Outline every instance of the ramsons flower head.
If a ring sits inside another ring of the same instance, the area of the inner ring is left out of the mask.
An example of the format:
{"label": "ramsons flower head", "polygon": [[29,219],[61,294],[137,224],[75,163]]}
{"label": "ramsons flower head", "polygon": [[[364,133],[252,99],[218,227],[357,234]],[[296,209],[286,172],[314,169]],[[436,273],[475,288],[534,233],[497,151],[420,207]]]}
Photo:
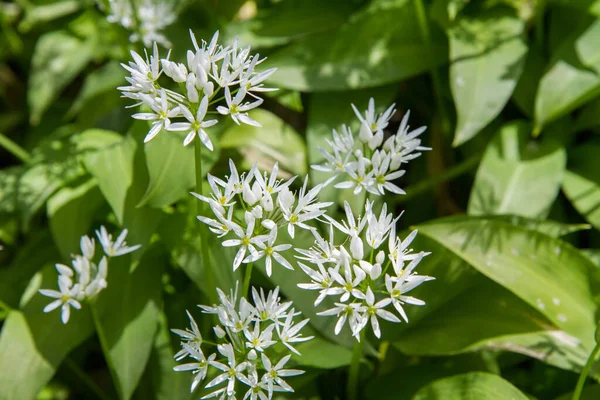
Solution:
{"label": "ramsons flower head", "polygon": [[[330,223],[330,235],[328,239],[322,237],[317,231],[313,231],[315,238],[314,246],[308,249],[298,249],[298,264],[311,281],[297,285],[302,289],[318,291],[315,306],[319,305],[325,298],[330,296],[336,299],[334,307],[318,313],[323,316],[336,316],[338,320],[333,333],[338,334],[345,325],[349,326],[354,337],[359,341],[361,331],[370,324],[376,337],[381,338],[380,319],[398,323],[402,320],[408,323],[408,318],[404,309],[405,305],[424,305],[425,302],[406,294],[422,283],[435,278],[417,274],[415,269],[424,257],[430,253],[414,252],[409,246],[417,234],[416,230],[412,232],[402,241],[396,234],[395,225],[398,219],[388,212],[385,203],[378,215],[373,210],[373,202],[367,201],[365,205],[364,214],[355,217],[347,201],[345,205],[346,220],[338,221],[330,216],[326,216]],[[334,233],[336,229],[343,238],[339,244],[334,243]]]}
{"label": "ramsons flower head", "polygon": [[133,106],[144,105],[145,111],[132,115],[136,119],[151,121],[152,125],[144,141],[148,142],[164,131],[181,131],[186,133],[183,144],[187,146],[197,137],[209,150],[213,151],[213,144],[206,130],[218,123],[218,116],[226,116],[238,124],[261,125],[248,115],[249,111],[261,105],[263,101],[257,94],[275,89],[264,87],[264,81],[274,72],[275,68],[259,71],[257,67],[264,60],[257,54],[251,54],[250,47],[240,47],[236,38],[230,46],[224,46],[218,43],[219,33],[215,33],[210,42],[202,41],[198,43],[193,33],[190,32],[193,48],[187,51],[185,63],[169,60],[170,52],[165,58],[161,58],[155,42],[152,55],[146,54],[145,58],[132,51],[133,62],[122,66],[131,74],[126,79],[130,85],[119,87],[123,96],[138,102]]}
{"label": "ramsons flower head", "polygon": [[124,255],[138,249],[140,245],[129,247],[125,241],[127,230],[123,231],[114,242],[104,226],[100,226],[100,230],[96,232],[104,253],[98,263],[94,262],[95,250],[95,240],[85,235],[81,237],[80,244],[81,254],[73,255],[71,266],[60,264],[55,265],[58,272],[58,284],[59,290],[43,289],[38,291],[43,295],[56,299],[44,308],[44,312],[49,312],[61,307],[61,320],[65,324],[69,321],[71,308],[80,310],[83,302],[94,299],[107,285],[108,264],[110,258]]}
{"label": "ramsons flower head", "polygon": [[[255,165],[246,173],[239,173],[234,163],[230,160],[230,175],[222,179],[208,174],[208,180],[212,193],[206,196],[195,193],[191,194],[209,205],[214,217],[198,216],[199,220],[209,226],[212,232],[224,239],[222,245],[226,247],[234,247],[238,249],[233,264],[234,271],[243,263],[249,263],[264,259],[267,273],[270,277],[272,270],[272,265],[276,263],[288,269],[293,269],[291,264],[280,254],[292,248],[290,241],[294,238],[296,229],[312,230],[310,222],[324,215],[326,207],[331,206],[331,202],[319,202],[317,197],[324,184],[308,189],[308,178],[296,193],[289,188],[296,178],[284,180],[278,178],[279,167],[276,162],[270,172],[261,172]],[[287,232],[279,233],[281,227]]]}
{"label": "ramsons flower head", "polygon": [[[172,331],[181,337],[181,349],[174,357],[179,361],[187,359],[191,361],[174,367],[175,371],[192,371],[194,377],[191,387],[192,393],[200,383],[213,392],[203,397],[248,398],[271,399],[274,392],[293,392],[293,388],[286,382],[287,378],[302,374],[302,370],[284,368],[292,356],[285,351],[300,354],[293,345],[313,339],[302,335],[301,330],[308,323],[308,319],[298,322],[294,318],[301,313],[295,311],[291,302],[281,302],[278,288],[265,294],[263,290],[252,289],[252,303],[243,297],[238,298],[237,288],[228,295],[217,288],[219,303],[209,306],[199,305],[203,313],[216,315],[219,324],[213,327],[218,343],[204,341],[192,316],[188,313],[191,327],[185,330],[173,329]],[[211,380],[204,384],[209,370],[216,372]]]}
{"label": "ramsons flower head", "polygon": [[354,195],[364,191],[374,195],[382,195],[388,192],[399,194],[406,193],[393,182],[405,174],[402,165],[420,156],[422,151],[430,150],[430,148],[422,146],[419,137],[427,127],[421,127],[411,131],[408,125],[409,111],[404,115],[397,133],[386,137],[385,131],[395,111],[393,104],[380,114],[375,113],[375,101],[371,98],[367,109],[363,114],[352,104],[353,109],[361,124],[358,136],[354,135],[349,127],[343,125],[340,132],[333,130],[332,138],[327,140],[330,149],[318,148],[325,159],[325,164],[312,165],[313,169],[330,173],[345,180],[336,184],[335,188],[348,189],[353,189]]}

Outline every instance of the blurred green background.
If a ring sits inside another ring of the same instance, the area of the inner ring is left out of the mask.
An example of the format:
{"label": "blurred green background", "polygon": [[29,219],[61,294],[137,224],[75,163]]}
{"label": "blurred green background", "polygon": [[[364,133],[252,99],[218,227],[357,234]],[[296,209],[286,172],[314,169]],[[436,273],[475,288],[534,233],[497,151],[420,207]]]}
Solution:
{"label": "blurred green background", "polygon": [[[216,29],[226,44],[235,38],[267,58],[262,68],[279,68],[267,83],[278,88],[253,115],[263,129],[223,122],[212,134],[218,138],[216,151],[204,160],[214,176],[226,174],[228,157],[245,165],[281,163],[282,176],[310,174],[313,183],[326,179],[309,168],[323,160],[317,149],[343,123],[359,131],[350,103],[363,110],[372,96],[380,111],[395,101],[397,110],[390,130],[396,129],[404,113],[410,109],[412,128],[428,125],[422,141],[434,149],[413,162],[399,184],[408,194],[384,199],[396,213],[406,210],[400,222],[401,229],[419,228],[417,248],[433,252],[420,272],[438,277],[434,284],[418,293],[429,305],[410,314],[411,323],[388,328],[383,343],[373,342],[363,368],[363,399],[504,399],[515,386],[524,398],[567,399],[592,348],[600,298],[600,17],[600,0],[201,0],[172,2],[178,18],[162,32],[172,44],[171,59],[182,63],[191,44],[188,29],[208,41]],[[189,378],[172,372],[175,340],[166,328],[185,326],[185,310],[207,299],[202,277],[189,190],[194,184],[192,148],[182,148],[179,138],[163,135],[145,146],[140,142],[148,127],[131,119],[130,101],[121,98],[117,86],[125,85],[126,72],[118,63],[130,61],[129,50],[144,51],[141,42],[129,43],[130,30],[107,20],[107,1],[0,1],[0,263],[0,400],[55,399],[188,399]],[[146,267],[129,283],[105,311],[114,331],[114,347],[104,355],[88,315],[63,328],[56,315],[43,315],[37,288],[53,280],[53,263],[67,261],[78,246],[79,237],[105,222],[130,229],[130,243],[142,243],[148,250],[127,261]],[[333,337],[331,326],[316,317],[311,298],[295,287],[302,275],[255,276],[255,285],[278,286],[309,318],[317,339],[305,348],[299,363],[310,372],[295,380],[296,398],[344,398],[344,382],[351,352],[347,338]],[[221,267],[216,278],[223,289],[240,277]],[[339,203],[353,199],[351,193],[329,189],[323,196]],[[214,250],[213,265],[230,265],[231,253]],[[590,381],[583,398],[600,399],[600,386]],[[146,313],[118,303],[138,296]],[[124,366],[116,382],[109,373],[110,362]],[[460,396],[458,386],[471,393],[488,393],[470,397]],[[600,379],[600,366],[594,366],[590,376]],[[453,381],[437,380],[465,373]]]}

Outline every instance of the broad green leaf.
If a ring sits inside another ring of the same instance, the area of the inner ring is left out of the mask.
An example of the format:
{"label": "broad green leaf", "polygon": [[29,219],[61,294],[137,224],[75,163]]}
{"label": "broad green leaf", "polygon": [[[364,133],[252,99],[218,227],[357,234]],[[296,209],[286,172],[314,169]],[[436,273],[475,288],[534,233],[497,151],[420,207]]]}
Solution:
{"label": "broad green leaf", "polygon": [[110,146],[118,146],[123,140],[123,136],[113,131],[100,129],[89,129],[73,136],[71,140],[74,144],[78,153],[83,153],[83,154],[92,152],[96,150],[101,150]]}
{"label": "broad green leaf", "polygon": [[457,146],[472,138],[501,112],[511,96],[525,64],[527,46],[524,37],[525,22],[508,9],[494,9],[477,14],[477,18],[461,17],[449,31],[450,45],[450,83],[457,112],[457,124],[453,145]]}
{"label": "broad green leaf", "polygon": [[539,232],[552,237],[557,238],[576,232],[592,228],[589,224],[566,224],[561,222],[550,220],[539,220],[513,215],[499,215],[497,216],[485,216],[489,219],[496,219],[508,222],[516,226]]}
{"label": "broad green leaf", "polygon": [[571,7],[588,12],[588,13],[596,16],[600,16],[600,0],[550,0],[549,3],[553,3]]}
{"label": "broad green leaf", "polygon": [[[0,339],[0,400],[35,400],[38,393],[52,377],[65,357],[93,333],[93,325],[88,309],[85,305],[81,310],[73,311],[68,324],[62,324],[60,316],[60,310],[49,313],[42,313],[43,308],[53,300],[36,293],[21,311],[15,310],[11,311],[2,328]],[[53,266],[49,265],[43,272],[32,279],[30,289],[35,292],[41,288],[56,288],[57,273]]]}
{"label": "broad green leaf", "polygon": [[21,245],[11,262],[10,265],[0,268],[0,300],[9,306],[15,308],[19,308],[19,301],[28,283],[35,274],[46,264],[60,261],[60,255],[55,246],[50,233],[47,229],[30,234],[26,242]]}
{"label": "broad green leaf", "polygon": [[72,105],[67,115],[72,116],[78,112],[86,104],[94,100],[100,95],[109,92],[113,92],[117,98],[120,94],[115,87],[124,84],[125,69],[116,61],[111,61],[106,64],[97,70],[87,75],[81,90]]}
{"label": "broad green leaf", "polygon": [[30,121],[33,125],[37,125],[45,111],[58,96],[64,87],[68,85],[83,69],[93,57],[93,48],[87,43],[63,31],[55,31],[42,35],[37,43],[33,54],[28,93],[28,102],[30,109]]}
{"label": "broad green leaf", "polygon": [[523,70],[515,88],[512,97],[515,103],[521,110],[526,115],[530,118],[534,117],[535,99],[538,89],[539,83],[545,71],[547,61],[536,46],[529,48]]}
{"label": "broad green leaf", "polygon": [[563,190],[573,205],[582,216],[597,229],[600,229],[600,195],[600,177],[597,175],[600,167],[600,161],[597,156],[600,149],[600,145],[594,144],[588,144],[580,146],[570,153],[570,161],[569,170],[566,172],[563,183]]}
{"label": "broad green leaf", "polygon": [[277,67],[276,73],[270,78],[270,82],[276,86],[312,92],[364,88],[378,86],[402,80],[417,75],[442,64],[447,60],[446,44],[442,36],[435,30],[429,50],[421,36],[414,3],[406,0],[397,0],[384,2],[376,2],[351,17],[349,21],[338,30],[329,33],[312,35],[285,48],[269,57],[265,65]]}
{"label": "broad green leaf", "polygon": [[[194,142],[188,146],[183,146],[183,135],[164,131],[144,146],[149,177],[149,185],[138,206],[146,205],[159,208],[169,205],[189,194],[189,190],[195,185],[195,169]],[[219,149],[216,145],[214,153],[203,146],[202,151],[202,170],[204,177],[218,158]]]}
{"label": "broad green leaf", "polygon": [[133,181],[134,158],[137,144],[131,137],[123,138],[120,143],[108,146],[101,150],[84,155],[84,162],[86,169],[97,179],[99,188],[115,214],[119,222],[123,223],[128,190]]}
{"label": "broad green leaf", "polygon": [[80,253],[79,246],[80,237],[88,232],[99,208],[104,202],[102,195],[96,183],[91,180],[77,187],[66,187],[61,189],[57,192],[48,200],[47,207],[50,228],[55,242],[60,250],[64,259],[69,259],[71,254],[75,254]]}
{"label": "broad green leaf", "polygon": [[413,396],[412,400],[520,400],[528,400],[528,397],[522,393],[510,383],[497,375],[479,372],[465,374],[451,377],[439,380],[431,383],[420,390]]}
{"label": "broad green leaf", "polygon": [[464,352],[474,345],[500,336],[536,332],[552,329],[552,324],[538,311],[501,286],[484,278],[480,278],[477,284],[468,289],[416,323],[409,322],[408,328],[403,331],[398,341],[393,343],[405,354],[418,355],[448,355]]}
{"label": "broad green leaf", "polygon": [[336,29],[346,21],[355,7],[351,2],[340,0],[328,1],[314,0],[306,0],[299,2],[278,2],[267,8],[259,7],[257,14],[251,19],[229,24],[226,29],[225,36],[231,38],[238,36],[240,43],[254,47],[271,47],[286,44],[294,40],[319,32]]}
{"label": "broad green leaf", "polygon": [[[600,21],[596,21],[581,33],[578,32],[567,39],[563,43],[553,56],[550,66],[540,81],[536,98],[535,111],[535,122],[538,129],[561,116],[568,113],[600,94],[600,76],[597,71],[600,66],[598,58],[600,50],[597,46],[593,49],[596,33],[600,28]],[[583,64],[585,62],[595,65],[595,70]]]}
{"label": "broad green leaf", "polygon": [[350,364],[352,356],[352,350],[316,336],[310,341],[299,344],[296,349],[303,355],[296,359],[299,365],[323,369],[335,369]]}
{"label": "broad green leaf", "polygon": [[[474,345],[465,350],[470,351],[477,351],[484,350],[497,352],[502,351],[520,354],[563,369],[576,372],[580,372],[587,360],[589,354],[587,349],[581,343],[578,339],[563,331],[557,330],[549,330],[551,331],[518,334],[494,338]],[[600,368],[592,368],[589,375],[598,378],[600,377]]]}
{"label": "broad green leaf", "polygon": [[[600,398],[600,385],[596,384],[597,385],[589,385],[585,387],[581,395],[580,400],[595,400]],[[573,396],[573,393],[568,393],[564,395],[557,398],[556,400],[571,400]],[[600,1],[599,3],[599,15],[600,13]]]}
{"label": "broad green leaf", "polygon": [[[319,148],[329,151],[330,147],[326,141],[331,138],[333,128],[339,131],[341,125],[347,125],[357,135],[360,127],[360,122],[353,112],[351,104],[355,105],[359,110],[366,110],[370,97],[374,98],[377,111],[382,112],[390,106],[397,91],[395,86],[386,86],[379,88],[351,91],[340,93],[335,92],[315,93],[310,96],[308,107],[308,117],[306,133],[308,163],[312,165],[324,163],[325,159],[320,152]],[[320,201],[336,201],[341,203],[340,198],[342,191],[330,185],[322,190],[319,195]],[[315,185],[324,182],[333,175],[310,169],[311,184]]]}
{"label": "broad green leaf", "polygon": [[487,220],[483,218],[448,218],[418,226],[420,235],[424,235],[434,240],[451,251],[478,271],[506,288],[540,312],[557,327],[580,340],[584,348],[589,348],[593,342],[593,334],[596,323],[595,319],[596,305],[594,301],[594,293],[598,290],[600,281],[597,269],[587,258],[566,242],[538,233],[495,220]]}
{"label": "broad green leaf", "polygon": [[19,23],[19,30],[24,33],[29,31],[37,25],[58,19],[74,13],[80,9],[82,5],[82,3],[76,0],[66,0],[62,1],[58,1],[48,4],[44,4],[32,6],[25,9],[25,18]]}
{"label": "broad green leaf", "polygon": [[161,293],[162,289],[161,276],[163,267],[166,262],[166,258],[160,247],[156,246],[147,251],[133,270],[128,264],[129,257],[111,260],[109,268],[108,287],[102,293],[97,305],[100,325],[97,329],[103,332],[105,357],[109,358],[109,365],[113,370],[113,376],[120,399],[128,400],[133,393],[144,371],[154,344],[154,338],[159,322],[159,312],[162,302]]}
{"label": "broad green leaf", "polygon": [[284,171],[288,171],[294,174],[303,175],[307,173],[306,166],[306,150],[304,142],[298,133],[277,116],[265,110],[257,109],[251,113],[251,117],[260,123],[263,127],[255,127],[245,124],[232,126],[225,130],[219,143],[222,149],[237,149],[245,155],[250,165],[256,161],[259,167],[271,169],[273,162],[278,162],[282,176]]}
{"label": "broad green leaf", "polygon": [[173,334],[169,329],[168,321],[164,313],[159,313],[159,326],[156,333],[151,356],[145,374],[136,391],[135,398],[155,398],[158,400],[187,399],[189,395],[190,385],[190,376],[184,372],[177,372],[172,369],[178,364],[173,357],[178,350],[172,346],[171,341]]}
{"label": "broad green leaf", "polygon": [[555,143],[548,142],[540,145],[529,141],[530,125],[521,121],[513,121],[502,128],[488,146],[479,167],[469,200],[468,213],[473,215],[492,214],[512,214],[535,218],[542,218],[546,217],[560,189],[566,162],[566,155],[564,149]]}

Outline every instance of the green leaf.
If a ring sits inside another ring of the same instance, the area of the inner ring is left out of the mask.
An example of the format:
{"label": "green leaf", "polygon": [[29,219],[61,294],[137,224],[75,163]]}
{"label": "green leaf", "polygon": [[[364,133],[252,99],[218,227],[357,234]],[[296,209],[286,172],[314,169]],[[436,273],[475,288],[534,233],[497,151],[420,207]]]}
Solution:
{"label": "green leaf", "polygon": [[480,278],[472,288],[465,290],[459,295],[416,323],[409,322],[408,327],[394,344],[398,348],[405,354],[416,355],[449,355],[468,351],[470,347],[500,336],[536,332],[552,329],[552,324],[534,308],[524,302],[508,290],[499,285],[484,278]]}
{"label": "green leaf", "polygon": [[488,146],[479,167],[469,200],[468,213],[473,215],[490,214],[513,214],[536,218],[546,217],[559,191],[566,163],[566,155],[563,148],[552,142],[541,144],[529,142],[530,125],[521,121],[513,121],[502,128]]}
{"label": "green leaf", "polygon": [[600,0],[550,0],[549,3],[558,4],[571,7],[588,12],[588,13],[593,15],[600,16]]}
{"label": "green leaf", "polygon": [[333,369],[345,366],[350,364],[352,356],[352,350],[348,348],[319,337],[316,337],[309,341],[302,343],[297,346],[298,351],[303,355],[297,358],[299,365],[323,369]]}
{"label": "green leaf", "polygon": [[91,102],[101,94],[113,92],[116,97],[119,98],[119,93],[116,87],[120,85],[124,84],[124,77],[125,69],[116,61],[110,61],[99,69],[87,75],[81,90],[68,112],[67,116],[71,117],[81,110],[87,104]]}
{"label": "green leaf", "polygon": [[79,253],[79,245],[80,237],[85,234],[90,230],[91,224],[99,208],[105,202],[97,185],[94,181],[91,180],[77,187],[66,187],[58,191],[48,200],[47,207],[50,228],[58,248],[59,248],[64,259],[69,259],[71,254],[75,254]]}
{"label": "green leaf", "polygon": [[531,47],[528,52],[524,67],[513,93],[513,99],[515,103],[521,110],[526,115],[530,118],[534,117],[535,99],[541,78],[545,72],[546,64],[546,60],[537,47]]}
{"label": "green leaf", "polygon": [[[581,395],[580,400],[595,400],[600,398],[600,385],[597,384],[595,385],[585,387]],[[556,400],[571,400],[573,397],[573,393],[571,392],[557,398]],[[600,1],[599,3],[599,15],[600,13]]]}
{"label": "green leaf", "polygon": [[58,96],[64,87],[68,85],[85,67],[93,57],[93,48],[87,43],[62,31],[55,31],[42,35],[37,43],[33,54],[28,93],[28,102],[30,109],[30,123],[36,126],[46,110]]}
{"label": "green leaf", "polygon": [[317,0],[305,0],[301,2],[278,2],[267,8],[259,7],[257,14],[252,19],[228,24],[224,35],[229,39],[238,36],[240,43],[254,47],[272,47],[285,44],[312,34],[337,28],[345,22],[355,7],[351,2],[341,0],[325,1]]}
{"label": "green leaf", "polygon": [[103,333],[103,349],[108,360],[120,399],[126,400],[131,397],[145,369],[153,347],[155,334],[157,330],[162,299],[161,293],[162,289],[161,275],[166,259],[159,246],[148,249],[133,271],[124,260],[129,258],[112,259],[109,266],[108,287],[100,296],[97,304],[100,324],[96,329]]}
{"label": "green leaf", "polygon": [[[194,151],[194,143],[183,147],[183,135],[168,132],[164,132],[144,145],[146,161],[149,177],[149,185],[138,206],[146,205],[158,208],[169,205],[189,194],[189,189],[195,186]],[[213,152],[203,147],[202,152],[202,169],[204,177],[219,157],[219,150],[218,145]]]}
{"label": "green leaf", "polygon": [[119,222],[123,223],[128,190],[133,181],[134,158],[137,145],[131,137],[126,137],[121,142],[106,147],[101,150],[84,155],[84,163],[87,170],[97,179],[99,188],[115,214]]}
{"label": "green leaf", "polygon": [[516,226],[539,232],[552,237],[557,238],[576,232],[592,228],[589,224],[566,224],[561,222],[550,220],[539,220],[513,215],[499,215],[497,216],[485,216],[489,219],[496,219],[508,222]]}
{"label": "green leaf", "polygon": [[566,172],[563,183],[563,190],[573,205],[584,218],[597,229],[600,229],[600,180],[598,173],[600,166],[600,161],[597,155],[600,150],[600,145],[593,143],[580,146],[572,151],[569,158],[570,162],[569,170]]}
{"label": "green leaf", "polygon": [[457,124],[453,145],[457,146],[472,138],[494,119],[502,110],[511,96],[523,69],[527,51],[527,45],[524,39],[525,22],[508,9],[494,9],[477,14],[477,18],[462,17],[448,32],[450,40],[450,83],[457,112]]}
{"label": "green leaf", "polygon": [[[596,21],[581,33],[576,33],[564,41],[553,57],[551,65],[540,81],[536,98],[535,111],[535,122],[538,129],[550,122],[566,114],[600,94],[600,76],[597,71],[600,66],[599,59],[600,47],[591,48],[595,42],[594,38],[600,28],[600,21]],[[595,70],[584,64],[584,62],[594,66]]]}
{"label": "green leaf", "polygon": [[435,381],[424,387],[416,393],[412,400],[509,400],[528,400],[528,398],[509,382],[494,374],[478,372],[472,372]]}
{"label": "green leaf", "polygon": [[307,91],[323,91],[353,89],[373,87],[399,81],[420,74],[445,62],[447,51],[443,36],[434,31],[431,47],[427,52],[423,50],[428,48],[421,36],[414,4],[406,0],[389,1],[372,3],[367,9],[352,16],[349,21],[338,30],[324,34],[312,35],[289,46],[269,57],[265,65],[279,68],[269,81],[276,86]]}
{"label": "green leaf", "polygon": [[[65,357],[93,333],[93,325],[89,313],[89,309],[84,306],[81,310],[73,311],[68,324],[62,324],[60,316],[60,310],[49,313],[42,313],[43,309],[52,299],[36,293],[24,307],[22,311],[12,310],[3,325],[0,337],[0,385],[0,398],[8,400],[32,400],[37,398],[37,394],[50,380]],[[57,273],[53,266],[49,265],[39,274],[32,279],[29,289],[34,292],[41,288],[56,288]]]}
{"label": "green leaf", "polygon": [[25,18],[19,23],[19,30],[24,33],[29,31],[37,25],[58,19],[74,13],[80,9],[82,5],[81,1],[73,0],[65,0],[63,1],[58,1],[48,4],[37,5],[25,8]]}
{"label": "green leaf", "polygon": [[220,140],[221,149],[237,149],[245,155],[250,165],[255,162],[260,166],[266,166],[271,167],[274,162],[278,162],[280,170],[287,170],[293,174],[302,175],[307,174],[306,163],[306,150],[304,142],[298,133],[277,116],[265,110],[257,109],[251,113],[251,117],[260,123],[263,127],[256,127],[244,124],[240,125],[233,125],[226,130]]}
{"label": "green leaf", "polygon": [[558,328],[579,339],[585,348],[589,348],[594,343],[593,334],[596,324],[595,319],[596,305],[594,301],[594,293],[599,289],[599,278],[597,269],[587,258],[566,242],[495,220],[488,220],[484,218],[448,218],[418,226],[420,234],[431,238],[452,252],[481,273],[508,289],[531,306],[536,308]]}
{"label": "green leaf", "polygon": [[28,239],[19,248],[10,265],[0,268],[0,299],[9,306],[15,308],[19,308],[19,301],[28,283],[31,279],[44,265],[58,261],[60,256],[54,244],[49,231],[45,229],[38,232],[34,232],[28,236]]}

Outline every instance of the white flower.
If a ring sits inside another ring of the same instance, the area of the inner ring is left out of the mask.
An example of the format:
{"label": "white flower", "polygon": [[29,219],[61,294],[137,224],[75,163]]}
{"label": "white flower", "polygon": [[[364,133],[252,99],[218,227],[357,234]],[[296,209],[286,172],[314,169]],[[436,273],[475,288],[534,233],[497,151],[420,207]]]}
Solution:
{"label": "white flower", "polygon": [[183,371],[192,371],[195,376],[191,386],[190,392],[193,392],[199,383],[203,381],[206,377],[209,365],[215,360],[216,354],[211,354],[207,360],[200,347],[196,347],[183,343],[183,351],[198,362],[182,364],[175,366],[173,369],[178,372]]}
{"label": "white flower", "polygon": [[428,276],[409,275],[397,280],[394,284],[392,276],[386,275],[385,279],[386,289],[390,295],[390,299],[393,305],[404,320],[408,323],[408,318],[402,306],[405,303],[421,306],[425,305],[425,302],[412,296],[406,296],[405,294],[421,284],[421,283],[435,279],[435,278]]}
{"label": "white flower", "polygon": [[282,378],[287,377],[296,376],[304,373],[304,371],[292,369],[283,369],[284,365],[289,361],[291,355],[284,356],[277,364],[273,365],[269,358],[262,352],[261,357],[262,364],[266,371],[262,378],[263,382],[266,382],[268,386],[269,396],[270,398],[274,390],[274,386],[276,385],[288,392],[294,392],[293,388],[286,383]]}
{"label": "white flower", "polygon": [[167,129],[170,131],[183,131],[190,130],[183,142],[184,146],[189,145],[197,135],[205,146],[210,150],[213,151],[213,146],[211,141],[204,129],[212,126],[218,123],[216,119],[205,121],[203,120],[206,116],[208,105],[208,97],[204,96],[200,102],[195,117],[186,106],[180,105],[179,108],[183,116],[190,122],[184,123],[172,123]]}
{"label": "white flower", "polygon": [[275,327],[274,323],[268,326],[268,327],[261,331],[261,327],[260,322],[256,321],[254,324],[254,328],[252,331],[248,328],[244,329],[243,333],[247,340],[246,347],[253,349],[259,352],[263,352],[265,348],[266,348],[278,342],[272,340],[272,332]]}
{"label": "white flower", "polygon": [[395,112],[395,104],[393,104],[381,114],[378,117],[375,112],[375,106],[374,99],[370,98],[368,105],[368,109],[365,111],[364,118],[361,114],[357,108],[353,104],[351,105],[354,112],[357,117],[370,131],[374,132],[381,131],[387,127],[392,116]]}
{"label": "white flower", "polygon": [[138,113],[131,116],[136,119],[154,121],[150,130],[144,139],[144,143],[146,143],[153,139],[163,128],[167,129],[171,123],[170,119],[176,117],[180,114],[180,107],[175,107],[169,110],[169,104],[167,100],[167,96],[164,88],[160,93],[160,103],[155,98],[148,95],[142,95],[142,98],[147,105],[155,112],[153,113]]}
{"label": "white flower", "polygon": [[227,103],[227,107],[221,106],[217,107],[217,111],[221,114],[226,115],[230,115],[233,120],[238,124],[243,123],[254,126],[261,127],[260,123],[254,120],[247,115],[247,111],[255,108],[262,104],[262,99],[259,99],[251,103],[242,103],[246,94],[246,90],[241,87],[233,99],[232,99],[229,87],[225,87],[225,98]]}
{"label": "white flower", "polygon": [[276,287],[274,290],[269,292],[266,298],[265,297],[264,292],[261,287],[260,293],[254,288],[252,288],[252,295],[255,305],[255,316],[261,321],[265,321],[269,320],[278,323],[279,319],[285,315],[285,311],[291,306],[292,302],[280,303],[279,292],[279,287]]}
{"label": "white flower", "polygon": [[229,222],[229,226],[238,238],[239,239],[233,239],[227,240],[222,243],[223,247],[241,246],[235,256],[233,265],[234,271],[239,267],[244,259],[247,249],[253,254],[257,252],[253,246],[261,239],[253,237],[255,222],[255,217],[250,212],[246,211],[245,216],[245,221],[247,226],[245,232],[240,226],[234,222]]}
{"label": "white flower", "polygon": [[125,240],[128,232],[125,228],[113,243],[112,239],[112,235],[109,234],[104,226],[101,226],[99,232],[97,229],[96,234],[104,251],[107,256],[111,257],[115,257],[124,255],[132,252],[140,248],[142,245],[128,246]]}
{"label": "white flower", "polygon": [[388,305],[393,301],[389,298],[386,298],[375,303],[375,297],[370,287],[368,287],[365,298],[367,304],[359,307],[358,311],[364,313],[366,318],[370,318],[371,325],[374,333],[377,338],[381,338],[381,333],[377,317],[393,322],[400,322],[400,320],[392,313],[384,309]]}
{"label": "white flower", "polygon": [[227,358],[227,365],[216,361],[211,361],[209,364],[224,372],[222,374],[217,376],[206,385],[206,389],[217,385],[227,380],[227,394],[233,396],[236,379],[247,379],[243,376],[242,372],[246,369],[247,363],[243,362],[239,364],[236,364],[234,348],[229,344],[219,345],[217,350]]}
{"label": "white flower", "polygon": [[310,290],[319,290],[321,291],[314,304],[316,306],[320,304],[325,298],[328,294],[327,289],[331,287],[333,280],[321,262],[317,261],[316,263],[320,271],[316,271],[299,262],[298,264],[301,268],[311,279],[311,283],[299,283],[297,286],[303,289]]}
{"label": "white flower", "polygon": [[187,309],[186,311],[190,322],[191,329],[186,328],[185,330],[175,329],[171,329],[172,332],[180,336],[184,341],[182,344],[183,349],[176,354],[174,358],[177,360],[183,359],[186,355],[190,354],[187,349],[190,345],[194,348],[198,348],[203,344],[203,339],[197,324]]}
{"label": "white flower", "polygon": [[66,275],[61,275],[58,280],[59,291],[46,289],[38,290],[42,295],[57,299],[46,306],[43,310],[43,312],[47,313],[52,311],[61,306],[61,319],[64,325],[67,323],[70,317],[70,307],[77,309],[81,309],[81,303],[75,299],[80,290],[79,285],[73,286],[72,282]]}
{"label": "white flower", "polygon": [[335,307],[318,313],[316,315],[325,316],[335,315],[339,317],[334,330],[334,332],[337,336],[345,324],[348,320],[353,336],[359,338],[358,334],[362,328],[363,324],[362,321],[362,317],[358,310],[361,305],[360,303],[352,303],[348,304],[344,303],[335,303]]}
{"label": "white flower", "polygon": [[270,278],[272,271],[272,258],[286,269],[293,270],[292,265],[282,256],[278,252],[287,250],[291,248],[292,244],[286,244],[274,245],[277,238],[277,228],[274,226],[271,230],[269,235],[266,235],[260,238],[257,238],[256,245],[260,250],[246,258],[243,262],[245,263],[254,262],[264,257],[265,257],[265,265],[267,274]]}
{"label": "white flower", "polygon": [[405,174],[405,170],[398,170],[388,173],[388,169],[390,165],[391,158],[390,154],[385,153],[385,151],[376,151],[372,158],[373,174],[375,184],[380,194],[385,194],[385,190],[397,194],[405,194],[405,191],[391,182]]}
{"label": "white flower", "polygon": [[296,314],[293,308],[287,315],[284,322],[281,326],[278,323],[276,326],[279,338],[284,345],[290,350],[299,356],[300,354],[297,349],[296,349],[289,343],[295,343],[304,342],[313,339],[313,336],[306,337],[302,337],[300,330],[310,321],[306,319],[294,325],[293,318]]}

